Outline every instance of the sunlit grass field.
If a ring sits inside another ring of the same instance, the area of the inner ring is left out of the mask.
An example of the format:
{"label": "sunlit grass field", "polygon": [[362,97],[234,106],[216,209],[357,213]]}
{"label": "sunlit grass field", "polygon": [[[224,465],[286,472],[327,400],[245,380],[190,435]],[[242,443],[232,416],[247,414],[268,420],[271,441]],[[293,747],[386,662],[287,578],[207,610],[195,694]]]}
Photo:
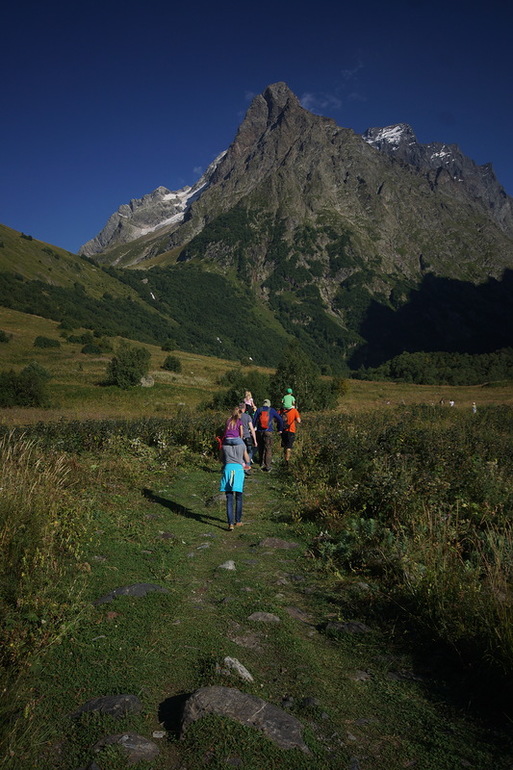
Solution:
{"label": "sunlit grass field", "polygon": [[[26,408],[13,408],[0,410],[0,425],[20,425],[43,421],[120,417],[163,416],[174,413],[181,406],[198,407],[208,402],[214,393],[219,390],[218,378],[229,369],[241,366],[239,362],[176,351],[172,353],[180,359],[182,371],[177,373],[162,370],[162,364],[169,353],[154,345],[145,345],[151,352],[150,374],[156,383],[152,388],[137,387],[127,391],[103,385],[107,365],[113,354],[89,355],[81,352],[82,345],[68,342],[61,337],[58,322],[0,307],[0,329],[12,337],[8,343],[0,343],[0,370],[13,369],[17,372],[34,360],[46,368],[52,376],[49,386],[50,406],[44,409]],[[351,380],[347,394],[339,401],[338,410],[348,414],[370,409],[387,409],[395,406],[415,404],[438,404],[443,399],[447,407],[450,399],[455,400],[455,408],[470,410],[473,401],[479,406],[499,404],[513,404],[513,384],[486,384],[478,386],[431,386]],[[39,334],[60,341],[60,348],[34,348],[34,340]],[[112,339],[114,350],[121,338]],[[74,334],[82,333],[75,329]]]}

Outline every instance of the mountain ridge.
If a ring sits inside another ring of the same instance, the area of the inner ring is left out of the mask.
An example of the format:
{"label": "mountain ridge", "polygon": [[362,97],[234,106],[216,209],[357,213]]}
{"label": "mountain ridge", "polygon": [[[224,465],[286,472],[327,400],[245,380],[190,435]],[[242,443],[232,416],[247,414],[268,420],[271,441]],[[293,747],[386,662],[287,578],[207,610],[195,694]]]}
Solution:
{"label": "mountain ridge", "polygon": [[[424,145],[419,143],[409,124],[397,124],[383,128],[369,128],[360,136],[349,129],[338,126],[333,119],[314,115],[300,105],[299,100],[284,82],[271,85],[253,100],[231,146],[214,160],[204,176],[191,188],[182,188],[186,190],[202,189],[182,212],[184,218],[172,222],[165,218],[156,224],[153,215],[144,232],[125,233],[122,242],[129,242],[158,229],[166,228],[170,235],[169,248],[181,246],[186,239],[196,234],[204,223],[200,220],[194,228],[184,226],[181,236],[174,235],[183,219],[190,219],[192,203],[211,187],[218,185],[228,196],[231,205],[260,183],[270,163],[281,163],[284,159],[279,154],[280,146],[274,147],[274,153],[267,157],[262,151],[262,141],[266,145],[266,134],[277,129],[286,135],[291,122],[298,137],[311,125],[311,120],[324,125],[336,135],[340,133],[351,134],[394,160],[412,167],[425,177],[433,191],[453,182],[463,183],[466,194],[462,196],[457,187],[452,186],[451,195],[481,203],[492,218],[508,235],[513,235],[513,202],[496,179],[491,164],[477,165],[454,145],[437,142]],[[121,242],[118,233],[113,233],[113,214],[103,231],[81,248],[80,252],[90,255],[101,254]],[[237,194],[234,199],[234,190],[227,190],[229,177],[236,171],[237,161],[244,157],[247,165],[244,175],[238,173]],[[171,195],[167,188],[159,188],[151,193],[120,207],[116,213],[126,216],[126,206],[133,208],[157,195],[160,189]],[[259,158],[261,166],[255,167],[255,157]],[[123,229],[118,217],[118,230]],[[176,191],[173,195],[180,197],[181,191]],[[223,210],[223,206],[216,208],[217,213]]]}
{"label": "mountain ridge", "polygon": [[[376,365],[403,351],[487,352],[513,343],[509,309],[513,298],[513,236],[509,235],[511,203],[488,166],[479,167],[449,144],[420,145],[407,123],[368,131],[366,138],[306,110],[285,83],[276,83],[254,98],[229,148],[210,166],[202,183],[183,190],[180,198],[164,187],[136,202],[112,224],[118,241],[111,249],[94,255],[94,263],[136,293],[139,299],[170,322],[167,327],[180,348],[217,352],[220,338],[226,346],[226,357],[247,355],[248,340],[255,340],[254,360],[270,365],[279,360],[281,346],[288,340],[296,340],[317,363],[339,373],[350,367]],[[129,212],[142,235],[132,240],[120,234]],[[246,338],[240,335],[241,321],[229,324],[234,302],[242,303]]]}

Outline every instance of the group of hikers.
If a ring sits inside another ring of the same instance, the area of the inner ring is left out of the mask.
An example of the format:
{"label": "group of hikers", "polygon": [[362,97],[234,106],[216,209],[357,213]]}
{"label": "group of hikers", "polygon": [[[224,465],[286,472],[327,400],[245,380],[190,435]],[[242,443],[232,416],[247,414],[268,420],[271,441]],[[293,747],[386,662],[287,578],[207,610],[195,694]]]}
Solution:
{"label": "group of hikers", "polygon": [[219,440],[221,455],[221,460],[223,464],[220,491],[226,492],[226,508],[228,527],[230,531],[236,526],[242,526],[242,516],[243,494],[245,476],[250,474],[254,461],[255,451],[258,450],[258,460],[261,470],[269,473],[272,469],[273,436],[276,431],[281,435],[281,443],[285,465],[289,464],[296,433],[297,425],[301,423],[301,418],[292,389],[288,388],[281,401],[281,407],[279,411],[273,408],[269,399],[265,399],[260,407],[256,406],[250,391],[245,392],[244,399],[234,408],[231,416],[227,419],[222,436]]}

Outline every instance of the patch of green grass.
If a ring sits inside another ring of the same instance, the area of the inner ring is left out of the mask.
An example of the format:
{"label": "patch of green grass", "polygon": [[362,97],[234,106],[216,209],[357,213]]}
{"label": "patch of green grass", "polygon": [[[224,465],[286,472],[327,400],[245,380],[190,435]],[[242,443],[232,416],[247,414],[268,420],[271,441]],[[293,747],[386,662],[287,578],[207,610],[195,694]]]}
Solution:
{"label": "patch of green grass", "polygon": [[[75,458],[82,474],[91,476],[86,491],[91,514],[90,539],[85,544],[81,573],[85,579],[79,622],[37,661],[19,687],[16,706],[26,717],[16,720],[7,749],[15,753],[5,765],[11,770],[28,767],[58,770],[75,770],[93,760],[92,745],[105,735],[132,730],[149,738],[166,723],[167,739],[157,741],[161,754],[152,765],[155,770],[171,767],[226,767],[226,761],[241,759],[243,768],[275,767],[286,770],[349,767],[357,761],[362,770],[416,766],[431,770],[449,770],[468,761],[474,770],[505,770],[511,766],[511,748],[498,725],[491,730],[450,698],[452,684],[435,662],[420,674],[417,648],[406,639],[398,640],[376,615],[367,634],[349,634],[326,630],[327,621],[363,621],[363,601],[356,601],[357,578],[344,582],[312,557],[311,540],[319,531],[311,522],[292,522],[296,506],[277,464],[273,475],[254,470],[246,483],[243,528],[227,533],[223,498],[217,498],[220,470],[216,461],[194,455],[175,465],[164,467],[155,454],[130,450],[121,442],[112,451],[90,452]],[[173,725],[180,719],[177,712],[165,715],[166,703],[207,684],[235,687],[289,710],[304,726],[304,737],[312,755],[280,749],[256,731],[218,717],[205,718],[191,727],[184,740],[178,740]],[[69,715],[91,697],[129,692],[142,698],[143,713],[116,720],[89,714],[72,721]],[[92,604],[116,587],[147,581],[163,586],[169,593],[151,593],[142,598],[120,597],[107,604]],[[222,671],[226,655],[237,658],[254,676],[252,684]],[[126,760],[114,747],[96,760],[102,768],[120,769]],[[268,535],[299,543],[296,549],[280,550],[258,545]],[[282,622],[268,625],[248,620],[254,611],[272,612]],[[228,559],[234,559],[236,571],[218,569]],[[356,671],[367,672],[368,680],[354,679]],[[308,614],[298,620],[298,610]]]}

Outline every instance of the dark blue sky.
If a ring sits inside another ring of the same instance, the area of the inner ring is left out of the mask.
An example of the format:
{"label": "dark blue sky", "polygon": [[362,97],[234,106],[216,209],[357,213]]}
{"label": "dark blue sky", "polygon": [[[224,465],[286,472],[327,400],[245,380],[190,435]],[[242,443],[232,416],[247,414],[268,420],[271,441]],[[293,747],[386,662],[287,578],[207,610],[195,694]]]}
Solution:
{"label": "dark blue sky", "polygon": [[33,3],[21,1],[2,13],[0,157],[0,222],[34,237],[73,251],[99,231],[117,207],[162,185],[174,190],[194,182],[217,154],[231,143],[252,97],[273,82],[285,80],[306,107],[360,133],[369,127],[404,122],[411,124],[421,142],[442,141],[456,144],[478,163],[491,162],[502,185],[513,196],[513,13],[511,1],[471,2],[379,2],[350,3],[319,2],[194,3],[111,1]]}

